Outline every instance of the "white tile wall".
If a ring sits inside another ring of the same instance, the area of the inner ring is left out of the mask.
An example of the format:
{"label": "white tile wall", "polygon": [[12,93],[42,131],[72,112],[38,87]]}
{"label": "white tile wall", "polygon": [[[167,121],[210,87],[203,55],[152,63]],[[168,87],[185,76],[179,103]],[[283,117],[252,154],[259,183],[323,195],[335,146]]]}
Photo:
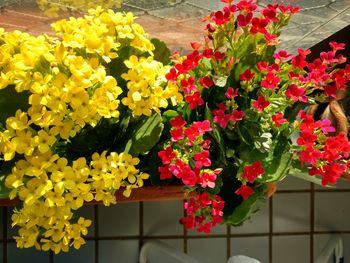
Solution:
{"label": "white tile wall", "polygon": [[158,202],[144,202],[144,235],[183,235],[183,226],[179,222],[183,215],[183,201],[162,201]]}
{"label": "white tile wall", "polygon": [[[149,250],[148,256],[147,259],[148,259],[150,263],[178,263],[179,261],[159,250]],[[166,244],[175,249],[181,253],[183,253],[183,240],[181,239],[161,239],[157,241],[159,241]],[[148,242],[152,242],[155,240],[145,240],[145,244]]]}
{"label": "white tile wall", "polygon": [[266,202],[265,206],[259,211],[257,213],[253,214],[251,218],[248,221],[244,222],[242,226],[236,227],[231,227],[231,233],[234,234],[256,233],[268,233],[269,229],[269,202]]}
{"label": "white tile wall", "polygon": [[268,237],[241,237],[239,238],[232,238],[231,241],[231,254],[232,256],[239,255],[243,255],[254,258],[258,260],[263,263],[264,263],[268,262],[269,258],[269,241]]}
{"label": "white tile wall", "polygon": [[139,255],[139,247],[138,240],[103,240],[99,242],[99,263],[137,263]]}
{"label": "white tile wall", "polygon": [[[310,232],[310,193],[276,193],[273,198],[273,232]],[[315,231],[350,230],[350,193],[344,192],[327,192],[315,192]],[[143,202],[144,209],[143,224],[144,235],[158,235],[162,236],[169,235],[183,235],[183,228],[179,221],[183,214],[182,201],[164,201],[160,202]],[[139,203],[126,203],[108,207],[98,206],[99,224],[99,236],[103,237],[118,236],[139,236]],[[294,236],[273,236],[273,263],[310,263],[309,251],[310,241],[308,235],[298,235]],[[224,263],[227,259],[227,240],[223,238],[190,238],[194,235],[205,235],[189,230],[187,243],[189,255],[205,263]],[[99,257],[100,263],[116,262],[121,263],[138,263],[139,247],[139,240],[99,240]],[[264,263],[268,263],[269,258],[268,237],[235,237],[231,240],[231,255],[243,254],[257,259]],[[269,233],[269,209],[268,204],[255,214],[243,226],[231,229],[231,234],[238,234]],[[8,243],[9,263],[27,263],[30,257],[30,262],[41,263],[48,263],[48,254],[29,249],[19,250],[14,243]],[[73,262],[94,263],[94,241],[87,241],[87,244],[78,251],[73,250],[68,253],[54,256],[54,263],[68,263]],[[310,185],[292,177],[277,186],[279,190],[309,189]],[[331,235],[319,234],[314,236],[314,253],[315,259]],[[160,240],[183,252],[183,239],[163,239]],[[84,206],[78,214],[90,219],[94,219],[94,206]],[[350,234],[342,235],[344,240],[344,250],[346,263],[350,258]],[[152,263],[173,263],[164,255],[154,255]],[[220,225],[212,230],[212,234],[226,234],[227,227]],[[10,228],[11,206],[7,215],[9,236],[17,232]],[[350,183],[343,181],[338,186],[343,189],[350,188]],[[94,225],[89,230],[89,237],[94,235]],[[0,246],[0,263],[2,260],[2,246]],[[2,219],[0,210],[0,226]],[[145,242],[152,241],[146,239]]]}
{"label": "white tile wall", "polygon": [[223,263],[227,261],[226,257],[227,251],[226,239],[222,238],[213,238],[209,239],[188,239],[188,254],[195,258],[203,263]]}
{"label": "white tile wall", "polygon": [[288,176],[282,181],[277,184],[277,190],[306,190],[310,189],[310,183],[293,176]]}
{"label": "white tile wall", "polygon": [[273,263],[310,263],[309,246],[310,242],[309,236],[278,236],[273,238]]}
{"label": "white tile wall", "polygon": [[102,206],[102,205],[98,207],[99,219],[99,235],[103,237],[108,236],[135,235],[139,235],[139,203],[118,203],[120,204],[112,205],[109,207]]}
{"label": "white tile wall", "polygon": [[65,253],[61,253],[57,255],[54,256],[54,263],[61,263],[78,262],[89,263],[93,263],[95,262],[94,251],[95,253],[94,246],[95,246],[93,241],[86,241],[88,242],[84,245],[78,250],[76,250],[72,247],[71,247],[69,252]]}
{"label": "white tile wall", "polygon": [[306,193],[286,193],[284,194],[278,194],[274,195],[273,204],[273,228],[274,232],[285,232],[306,231],[310,231],[310,194]]}
{"label": "white tile wall", "polygon": [[350,230],[350,193],[336,192],[324,193],[315,193],[315,230]]}

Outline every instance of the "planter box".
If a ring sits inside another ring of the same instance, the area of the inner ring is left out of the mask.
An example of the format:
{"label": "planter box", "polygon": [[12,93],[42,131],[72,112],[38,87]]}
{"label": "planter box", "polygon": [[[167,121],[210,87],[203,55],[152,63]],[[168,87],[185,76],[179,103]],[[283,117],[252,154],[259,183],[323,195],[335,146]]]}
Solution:
{"label": "planter box", "polygon": [[[155,201],[178,200],[182,200],[186,198],[185,194],[183,190],[183,186],[179,185],[170,185],[166,186],[146,186],[132,190],[131,194],[129,198],[124,197],[121,191],[117,191],[116,196],[117,203],[133,202],[146,201]],[[11,200],[9,199],[0,199],[0,206],[14,206],[18,204],[18,199]],[[86,204],[99,204],[102,202],[93,201]]]}

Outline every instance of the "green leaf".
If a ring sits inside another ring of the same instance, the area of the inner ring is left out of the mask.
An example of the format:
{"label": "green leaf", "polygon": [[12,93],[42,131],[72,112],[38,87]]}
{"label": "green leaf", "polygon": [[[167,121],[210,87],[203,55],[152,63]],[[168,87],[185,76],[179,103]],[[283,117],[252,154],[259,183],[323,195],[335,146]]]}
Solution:
{"label": "green leaf", "polygon": [[5,180],[7,176],[11,173],[12,168],[15,164],[15,162],[19,159],[15,158],[10,161],[6,162],[1,161],[0,163],[2,163],[0,170],[0,198],[8,198],[11,190],[5,186]]}
{"label": "green leaf", "polygon": [[167,123],[172,119],[176,117],[176,116],[180,114],[177,111],[173,110],[169,110],[165,111],[162,115],[163,123]]}
{"label": "green leaf", "polygon": [[277,142],[274,148],[271,156],[268,156],[273,160],[264,165],[265,169],[265,174],[268,176],[263,178],[264,182],[270,182],[279,181],[283,179],[286,175],[291,166],[292,160],[292,154],[289,150],[289,142],[288,138],[281,134],[276,137]]}
{"label": "green leaf", "polygon": [[155,48],[153,52],[154,54],[154,59],[165,64],[165,65],[170,63],[170,57],[171,53],[170,51],[164,42],[156,38],[152,38],[151,41]]}
{"label": "green leaf", "polygon": [[272,134],[270,133],[263,133],[258,137],[256,137],[256,140],[254,142],[254,146],[260,151],[264,153],[269,151],[271,147],[272,141]]}
{"label": "green leaf", "polygon": [[[275,159],[274,160],[270,165],[265,168],[267,168],[265,171],[268,177],[268,179],[264,179],[264,182],[271,182],[280,181],[286,177],[290,167],[290,165],[292,161],[292,153],[288,152],[281,154],[281,158]],[[274,168],[277,167],[277,169]]]}
{"label": "green leaf", "polygon": [[262,185],[254,188],[254,192],[249,198],[245,200],[239,205],[235,208],[232,214],[227,216],[224,220],[224,223],[231,224],[229,225],[237,226],[241,225],[263,206],[266,202],[267,198],[264,193],[265,187],[266,186]]}
{"label": "green leaf", "polygon": [[9,196],[9,194],[11,190],[9,189],[5,186],[5,182],[6,176],[2,175],[0,175],[0,197],[1,199],[6,198],[10,197]]}
{"label": "green leaf", "polygon": [[216,86],[221,87],[225,87],[227,83],[228,76],[218,76],[214,77],[214,82]]}
{"label": "green leaf", "polygon": [[125,147],[124,151],[129,153],[134,156],[138,156],[139,154],[143,154],[148,152],[153,147],[157,144],[159,140],[164,127],[161,116],[158,114],[154,114],[153,116],[147,117],[142,118],[139,122],[134,125],[129,126],[126,135],[125,142]]}
{"label": "green leaf", "polygon": [[19,109],[26,112],[29,107],[28,101],[29,95],[29,93],[25,91],[25,92],[18,93],[13,85],[10,85],[3,89],[0,89],[0,122],[4,127],[6,124],[6,120],[8,117],[15,116],[16,111]]}
{"label": "green leaf", "polygon": [[225,143],[223,138],[219,129],[215,123],[213,123],[213,119],[212,114],[209,108],[207,102],[205,106],[205,111],[204,115],[206,120],[209,120],[211,124],[212,130],[210,133],[218,146],[220,153],[220,162],[226,165],[227,163],[225,155],[226,152],[225,147]]}

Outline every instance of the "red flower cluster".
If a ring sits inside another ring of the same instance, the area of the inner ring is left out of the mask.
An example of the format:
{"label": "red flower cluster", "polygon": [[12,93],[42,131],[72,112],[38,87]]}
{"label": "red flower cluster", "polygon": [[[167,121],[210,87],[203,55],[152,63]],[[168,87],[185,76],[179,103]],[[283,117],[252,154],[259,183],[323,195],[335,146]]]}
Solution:
{"label": "red flower cluster", "polygon": [[[161,179],[169,179],[173,176],[182,180],[184,185],[192,187],[199,185],[203,188],[214,188],[217,176],[221,171],[221,169],[210,170],[209,168],[212,164],[209,155],[210,144],[208,140],[204,140],[202,135],[211,130],[210,124],[208,120],[201,122],[196,122],[188,127],[184,127],[186,123],[179,114],[178,116],[170,121],[172,128],[170,132],[173,145],[169,145],[166,149],[158,152],[158,156],[162,161],[163,165],[158,168]],[[173,146],[177,150],[173,151]],[[194,165],[190,166],[192,162]]]}
{"label": "red flower cluster", "polygon": [[[244,166],[243,171],[241,177],[242,179],[246,179],[249,183],[253,183],[258,176],[264,174],[265,170],[264,169],[261,165],[260,161],[255,161],[253,164]],[[254,191],[251,187],[246,185],[247,184],[242,184],[235,192],[236,195],[240,195],[244,198],[242,199],[247,199],[248,197],[254,193]]]}
{"label": "red flower cluster", "polygon": [[318,175],[322,177],[322,185],[335,184],[342,174],[346,172],[348,168],[346,162],[349,157],[350,148],[350,144],[347,137],[343,132],[335,136],[325,136],[327,133],[335,131],[329,120],[314,121],[311,115],[307,114],[303,111],[298,114],[301,119],[301,123],[299,127],[300,131],[300,136],[297,140],[297,144],[303,147],[299,154],[299,160],[303,166],[305,162],[311,164],[311,168],[309,170],[309,175]]}
{"label": "red flower cluster", "polygon": [[181,219],[181,220],[187,230],[188,229],[197,228],[197,231],[200,232],[210,233],[211,228],[222,222],[223,216],[224,201],[217,195],[209,195],[206,191],[194,197],[190,197],[188,201],[184,203],[184,208],[186,211],[187,215]]}

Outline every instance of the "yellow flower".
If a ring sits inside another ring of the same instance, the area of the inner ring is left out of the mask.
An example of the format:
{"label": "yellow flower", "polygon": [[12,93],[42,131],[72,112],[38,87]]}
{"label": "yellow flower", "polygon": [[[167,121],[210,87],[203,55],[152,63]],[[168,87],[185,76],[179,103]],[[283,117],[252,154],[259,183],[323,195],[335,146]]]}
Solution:
{"label": "yellow flower", "polygon": [[21,110],[17,110],[15,116],[16,117],[11,117],[7,118],[6,123],[7,130],[8,129],[19,130],[23,130],[27,128],[28,128],[28,116],[26,112],[22,112]]}
{"label": "yellow flower", "polygon": [[49,151],[51,146],[56,142],[56,138],[55,137],[50,135],[45,131],[44,130],[40,130],[37,135],[37,136],[34,137],[34,141],[37,146],[40,153],[45,153]]}

